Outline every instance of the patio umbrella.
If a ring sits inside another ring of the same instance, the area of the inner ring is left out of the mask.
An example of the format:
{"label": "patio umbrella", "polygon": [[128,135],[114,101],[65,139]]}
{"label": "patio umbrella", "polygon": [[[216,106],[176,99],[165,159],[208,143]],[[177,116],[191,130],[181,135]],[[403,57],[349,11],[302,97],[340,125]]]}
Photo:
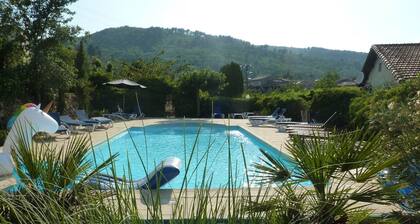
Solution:
{"label": "patio umbrella", "polygon": [[[125,79],[118,79],[120,80],[115,80],[108,82],[102,84],[105,85],[123,89],[134,89],[136,90],[135,93],[137,105],[139,112],[140,113],[141,113],[141,109],[140,109],[137,91],[137,89],[141,88],[142,89],[146,88],[146,86],[144,86],[133,81]],[[123,109],[124,111],[125,98],[125,94],[123,97]]]}

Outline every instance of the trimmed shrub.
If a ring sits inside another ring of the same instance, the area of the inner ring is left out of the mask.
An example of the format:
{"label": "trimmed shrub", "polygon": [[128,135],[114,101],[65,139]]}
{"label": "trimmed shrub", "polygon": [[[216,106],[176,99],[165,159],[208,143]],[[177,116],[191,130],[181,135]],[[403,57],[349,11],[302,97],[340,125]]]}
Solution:
{"label": "trimmed shrub", "polygon": [[[215,97],[213,100],[213,108],[214,112],[218,112],[216,108],[219,108],[221,113],[225,114],[226,116],[231,113],[253,112],[257,109],[256,104],[256,98],[248,98],[250,99],[242,98],[219,97]],[[211,117],[212,107],[212,99],[209,97],[203,96],[200,101],[201,107],[201,117]]]}
{"label": "trimmed shrub", "polygon": [[416,127],[415,118],[418,118],[420,113],[416,107],[420,105],[419,96],[420,98],[420,78],[408,81],[407,81],[399,85],[388,88],[377,89],[372,93],[357,98],[352,101],[350,108],[350,113],[353,125],[360,127],[368,127],[375,131],[391,132],[389,134],[394,137],[407,129],[412,129]]}
{"label": "trimmed shrub", "polygon": [[311,113],[311,117],[319,122],[325,122],[334,112],[338,112],[335,117],[331,122],[330,125],[336,126],[338,128],[343,128],[348,126],[350,122],[350,118],[349,111],[350,105],[353,99],[362,95],[364,91],[357,87],[337,87],[335,88],[331,88],[316,90],[313,93],[311,105],[310,109]]}
{"label": "trimmed shrub", "polygon": [[261,111],[261,114],[267,114],[265,115],[271,114],[273,110],[278,107],[287,109],[284,115],[291,118],[295,121],[301,121],[301,111],[304,111],[308,109],[308,98],[309,96],[307,91],[302,91],[298,92],[292,91],[287,92],[273,92],[268,94],[260,95],[256,101],[257,108]]}
{"label": "trimmed shrub", "polygon": [[[138,91],[139,97],[139,103],[141,107],[142,112],[146,114],[146,116],[151,117],[162,117],[166,115],[165,111],[165,107],[167,99],[167,97],[171,94],[173,90],[173,86],[170,80],[162,77],[153,77],[143,77],[137,81],[148,88],[142,89]],[[135,97],[133,106],[134,104],[136,107]]]}
{"label": "trimmed shrub", "polygon": [[[144,77],[135,81],[147,87],[146,89],[121,89],[113,88],[101,85],[98,85],[93,95],[91,104],[94,111],[107,111],[112,112],[117,111],[117,105],[123,108],[123,98],[125,98],[125,112],[138,112],[136,99],[135,96],[135,90],[138,94],[140,107],[143,113],[150,117],[161,117],[165,115],[165,106],[167,97],[172,91],[172,85],[169,80],[159,77]],[[107,80],[103,80],[100,82],[104,82]]]}

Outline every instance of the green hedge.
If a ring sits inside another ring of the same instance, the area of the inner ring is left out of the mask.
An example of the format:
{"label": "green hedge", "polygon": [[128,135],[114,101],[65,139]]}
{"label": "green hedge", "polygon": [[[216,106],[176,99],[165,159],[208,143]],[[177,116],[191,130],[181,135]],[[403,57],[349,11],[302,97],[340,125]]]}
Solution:
{"label": "green hedge", "polygon": [[163,78],[155,77],[146,77],[135,81],[147,87],[146,89],[141,89],[135,90],[129,89],[120,89],[103,86],[98,86],[92,96],[91,106],[93,111],[102,111],[115,112],[118,104],[122,109],[123,99],[125,95],[125,112],[138,112],[135,94],[136,90],[138,92],[139,102],[142,112],[144,113],[149,117],[160,117],[165,116],[165,107],[167,96],[171,94],[172,90],[172,86],[169,81]]}
{"label": "green hedge", "polygon": [[[158,77],[144,77],[137,81],[148,88],[139,90],[139,99],[142,112],[146,114],[146,116],[151,117],[163,117],[167,114],[165,112],[165,108],[167,97],[171,94],[173,90],[173,86],[170,80],[164,78]],[[136,105],[136,102],[133,103]]]}
{"label": "green hedge", "polygon": [[[258,109],[256,106],[256,99],[254,98],[248,98],[250,99],[242,98],[219,97],[215,97],[214,99],[213,97],[213,107],[215,111],[217,109],[215,108],[220,108],[221,112],[226,116],[231,113],[252,112],[256,111]],[[212,102],[211,98],[207,97],[202,97],[200,101],[201,111],[201,117],[209,117],[211,116],[212,108]]]}
{"label": "green hedge", "polygon": [[312,95],[312,100],[310,109],[311,113],[311,117],[319,122],[323,122],[327,120],[335,111],[337,114],[330,124],[340,128],[348,127],[350,123],[350,117],[349,108],[352,100],[364,94],[364,91],[357,87],[337,87],[335,88],[330,88],[318,90],[315,90]]}
{"label": "green hedge", "polygon": [[291,118],[295,121],[301,121],[301,111],[304,111],[308,109],[308,98],[309,96],[307,91],[302,90],[298,92],[293,91],[285,92],[274,92],[267,94],[260,95],[256,101],[257,106],[262,114],[266,115],[271,114],[273,110],[278,107],[286,109],[285,116]]}
{"label": "green hedge", "polygon": [[[390,107],[391,102],[395,107],[399,104],[404,105],[408,105],[409,104],[408,100],[414,98],[420,89],[420,77],[400,84],[395,86],[386,88],[376,89],[372,92],[368,94],[363,95],[353,100],[350,106],[350,113],[352,125],[356,127],[365,127],[370,126],[370,128],[376,125],[379,118],[383,118],[385,114],[390,113]],[[384,122],[383,127],[377,128],[376,132],[388,125],[389,124]]]}

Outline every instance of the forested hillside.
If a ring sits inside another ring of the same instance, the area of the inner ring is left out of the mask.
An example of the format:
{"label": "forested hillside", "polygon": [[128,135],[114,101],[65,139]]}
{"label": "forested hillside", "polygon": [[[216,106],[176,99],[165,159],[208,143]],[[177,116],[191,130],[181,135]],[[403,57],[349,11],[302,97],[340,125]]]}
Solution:
{"label": "forested hillside", "polygon": [[291,78],[315,79],[324,73],[333,70],[337,71],[342,77],[360,77],[360,71],[366,55],[365,53],[346,51],[331,50],[320,48],[295,48],[253,45],[248,42],[226,36],[218,36],[208,35],[204,33],[175,28],[167,29],[154,27],[145,29],[128,27],[106,29],[91,35],[88,44],[88,53],[106,60],[118,60],[131,61],[141,58],[149,58],[165,52],[160,56],[164,59],[175,60],[179,63],[185,63],[200,67],[206,67],[217,70],[225,64],[234,61],[240,64],[249,64],[254,75],[278,75]]}

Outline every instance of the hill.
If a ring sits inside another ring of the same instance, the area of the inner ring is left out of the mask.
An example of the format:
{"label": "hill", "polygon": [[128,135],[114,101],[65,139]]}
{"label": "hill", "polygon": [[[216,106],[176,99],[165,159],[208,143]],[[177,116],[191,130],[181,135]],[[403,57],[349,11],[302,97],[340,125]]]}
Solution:
{"label": "hill", "polygon": [[209,35],[201,32],[175,28],[167,29],[155,27],[147,28],[120,27],[106,29],[92,34],[88,42],[88,53],[99,57],[105,60],[118,60],[131,61],[141,58],[151,58],[163,52],[162,59],[175,60],[180,63],[185,63],[200,67],[206,67],[219,70],[221,66],[232,61],[242,64],[247,64],[251,65],[250,69],[255,76],[264,75],[277,75],[290,78],[301,79],[315,79],[326,72],[335,70],[343,77],[360,77],[360,71],[366,55],[365,53],[324,49],[315,47],[309,48],[293,48],[262,45],[252,45],[251,43],[227,36],[219,36]]}

